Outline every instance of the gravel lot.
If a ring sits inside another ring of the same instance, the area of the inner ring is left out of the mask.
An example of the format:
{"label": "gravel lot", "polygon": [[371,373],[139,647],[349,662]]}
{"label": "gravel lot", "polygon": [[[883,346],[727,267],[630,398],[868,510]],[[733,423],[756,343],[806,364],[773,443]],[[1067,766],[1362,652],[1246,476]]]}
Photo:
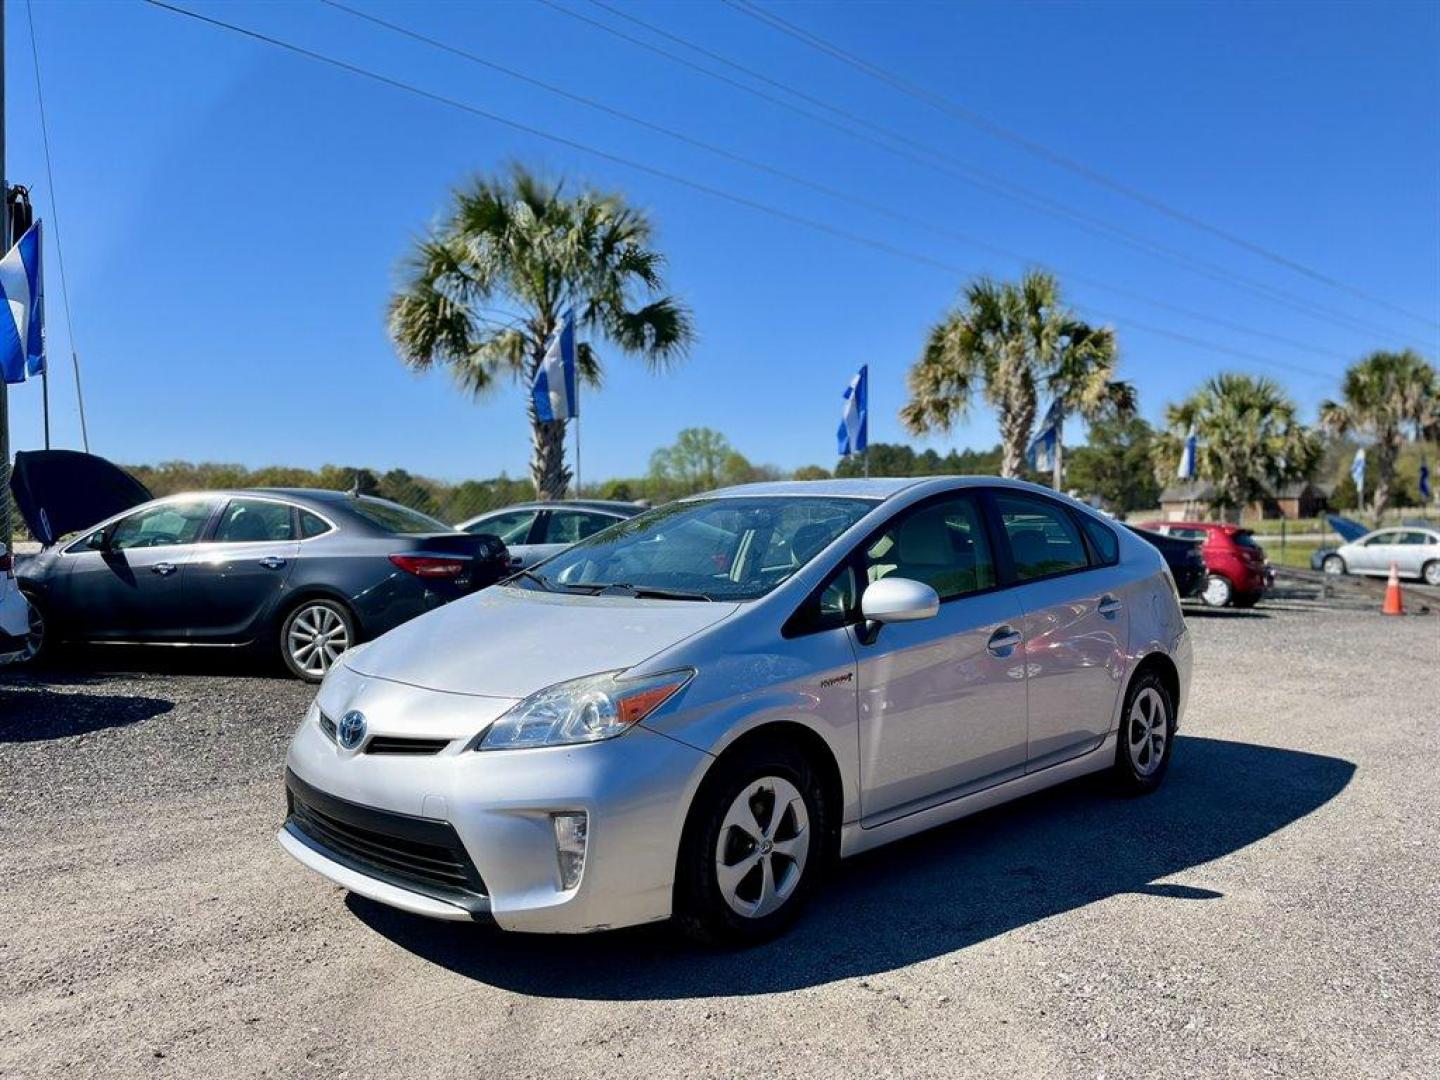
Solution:
{"label": "gravel lot", "polygon": [[342,1076],[643,1077],[1182,1077],[1435,1077],[1440,1031],[1440,618],[1386,619],[1347,603],[1320,603],[1295,590],[1253,612],[1194,613],[1198,679],[1167,786],[1151,799],[1119,801],[1085,781],[848,862],[796,932],[746,954],[700,952],[657,928],[578,939],[508,937],[476,927],[428,923],[349,897],[291,862],[276,846],[283,750],[311,691],[222,658],[88,657],[45,671],[0,673],[0,881],[0,1076],[136,1077]]}

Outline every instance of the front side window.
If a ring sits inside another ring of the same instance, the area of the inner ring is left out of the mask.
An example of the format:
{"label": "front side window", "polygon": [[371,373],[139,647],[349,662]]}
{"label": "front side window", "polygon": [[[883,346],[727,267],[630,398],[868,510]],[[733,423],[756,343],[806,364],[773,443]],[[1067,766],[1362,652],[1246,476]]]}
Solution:
{"label": "front side window", "polygon": [[237,498],[230,502],[223,513],[214,538],[216,542],[263,542],[287,541],[294,539],[294,524],[290,505],[264,500]]}
{"label": "front side window", "polygon": [[1086,551],[1073,519],[1063,507],[1044,500],[1006,493],[997,493],[995,499],[1001,522],[1009,544],[1017,578],[1022,582],[1085,568],[1088,564]]}
{"label": "front side window", "polygon": [[594,512],[556,509],[551,511],[545,529],[542,542],[549,544],[572,544],[595,534],[615,523],[617,518]]}
{"label": "front side window", "polygon": [[873,499],[775,496],[768,497],[705,499],[674,503],[618,523],[600,534],[585,539],[515,582],[518,587],[563,591],[716,600],[747,600],[759,597],[786,580],[874,507]]}
{"label": "front side window", "polygon": [[474,534],[485,534],[497,536],[503,543],[509,546],[526,543],[537,513],[534,509],[505,512],[486,518],[467,527],[467,531]]}
{"label": "front side window", "polygon": [[111,534],[110,546],[113,551],[163,546],[194,544],[210,515],[213,503],[203,500],[183,502],[169,502],[141,510],[116,523]]}
{"label": "front side window", "polygon": [[864,568],[869,583],[891,576],[920,581],[933,587],[943,601],[993,587],[996,583],[995,563],[975,499],[969,496],[961,496],[922,506],[900,516],[864,551]]}
{"label": "front side window", "polygon": [[1398,538],[1398,534],[1393,531],[1379,532],[1363,542],[1365,546],[1382,546],[1397,543]]}

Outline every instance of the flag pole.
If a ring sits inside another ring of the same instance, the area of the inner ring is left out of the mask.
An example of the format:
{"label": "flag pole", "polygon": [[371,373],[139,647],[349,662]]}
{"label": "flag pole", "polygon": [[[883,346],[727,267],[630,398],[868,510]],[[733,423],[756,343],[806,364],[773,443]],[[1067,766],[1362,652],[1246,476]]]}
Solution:
{"label": "flag pole", "polygon": [[575,421],[575,498],[581,498],[581,445],[580,416],[578,399],[579,389],[579,380],[577,371],[576,386],[576,397],[574,423]]}
{"label": "flag pole", "polygon": [[[10,438],[8,408],[8,385],[0,377],[0,547],[9,555],[12,544],[12,531],[10,485]],[[5,32],[4,5],[0,2],[0,204],[0,252],[9,251],[9,223],[8,182],[5,178],[5,145],[4,44]]]}

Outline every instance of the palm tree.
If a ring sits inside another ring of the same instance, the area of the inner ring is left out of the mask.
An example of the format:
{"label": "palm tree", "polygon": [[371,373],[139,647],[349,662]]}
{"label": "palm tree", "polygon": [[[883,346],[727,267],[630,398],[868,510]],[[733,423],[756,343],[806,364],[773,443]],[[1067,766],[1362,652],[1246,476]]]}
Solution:
{"label": "palm tree", "polygon": [[1399,453],[1409,426],[1417,439],[1440,437],[1440,373],[1411,349],[1400,352],[1375,351],[1347,369],[1342,385],[1340,402],[1326,400],[1320,404],[1320,423],[1328,431],[1339,436],[1353,432],[1368,436],[1373,440],[1378,474],[1372,507],[1377,524],[1389,503]]}
{"label": "palm tree", "polygon": [[1239,516],[1245,506],[1266,496],[1283,483],[1309,476],[1320,459],[1321,447],[1317,434],[1298,421],[1296,406],[1276,382],[1266,378],[1226,372],[1210,379],[1185,401],[1166,407],[1167,432],[1156,440],[1156,468],[1162,480],[1174,475],[1183,439],[1193,427],[1197,437],[1196,473],[1215,488],[1214,506]]}
{"label": "palm tree", "polygon": [[[662,370],[683,357],[694,337],[689,309],[663,292],[663,256],[653,248],[650,220],[618,195],[586,190],[574,195],[515,164],[505,175],[480,178],[454,193],[448,217],[416,244],[407,261],[407,280],[389,304],[388,331],[403,361],[416,370],[447,367],[463,389],[480,396],[508,377],[528,389],[543,358],[546,344],[567,310],[574,309],[578,329],[639,357],[651,370]],[[539,499],[563,497],[571,476],[563,458],[566,420],[540,421],[528,391],[525,398],[532,431],[531,475]],[[601,384],[601,360],[592,342],[577,345],[577,377],[594,388]]]}
{"label": "palm tree", "polygon": [[1047,272],[1029,271],[1016,284],[981,278],[966,286],[962,300],[929,333],[920,358],[912,365],[908,377],[909,400],[901,411],[901,420],[912,434],[921,435],[936,430],[947,431],[966,414],[977,392],[998,412],[1002,447],[1002,476],[1019,476],[1034,425],[1039,392],[1044,388],[1060,398],[1063,410],[1091,418],[1111,411],[1121,414],[1134,409],[1134,388],[1112,379],[1116,355],[1114,331],[1108,328],[1090,328],[1061,305],[1057,280]]}

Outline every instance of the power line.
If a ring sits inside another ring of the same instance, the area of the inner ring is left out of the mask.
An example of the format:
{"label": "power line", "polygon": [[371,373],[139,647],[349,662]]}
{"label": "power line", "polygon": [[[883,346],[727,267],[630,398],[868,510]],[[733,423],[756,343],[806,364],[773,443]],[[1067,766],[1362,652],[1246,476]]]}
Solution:
{"label": "power line", "polygon": [[53,168],[32,4],[30,0],[25,0],[32,50],[39,115],[47,177],[47,193],[50,204],[61,285],[61,294],[68,339],[70,343],[83,448],[88,454],[89,445],[78,358],[73,327],[58,213],[58,203],[53,175]]}
{"label": "power line", "polygon": [[[247,38],[406,93],[474,115],[502,126],[639,171],[790,223],[959,276],[974,276],[976,271],[780,208],[524,123],[395,78],[261,32],[159,0],[143,0],[146,4]],[[1128,322],[1137,329],[1275,368],[1292,371],[1317,380],[1322,377],[1314,369],[1292,365],[1238,349],[1115,316],[1086,305],[1076,305],[1082,311],[1088,311],[1101,318]]]}
{"label": "power line", "polygon": [[[747,167],[925,231],[1022,263],[1044,263],[1042,259],[1019,253],[879,203],[737,153],[549,83],[446,42],[334,0],[318,0],[328,6],[402,36],[456,56],[558,96]],[[1351,357],[1337,350],[1312,345],[1149,296],[1090,276],[1066,271],[1069,278],[1149,306],[1312,353],[1348,361]]]}
{"label": "power line", "polygon": [[1005,126],[946,97],[927,90],[836,45],[747,0],[722,0],[724,4],[892,87],[998,139],[1009,142],[1052,165],[1071,172],[1181,223],[1220,239],[1307,278],[1418,321],[1430,328],[1440,326],[1433,318],[1409,310],[1205,220],[1053,149],[1048,145]]}
{"label": "power line", "polygon": [[1059,219],[1094,235],[1104,236],[1237,290],[1255,292],[1283,306],[1351,332],[1382,335],[1405,341],[1410,336],[1367,320],[1334,311],[1331,307],[1199,258],[973,166],[954,154],[920,141],[826,101],[599,0],[589,0],[594,5],[649,32],[842,118],[844,123],[720,73],[551,0],[535,0],[546,7],[712,79],[921,166],[958,179],[1003,198]]}

